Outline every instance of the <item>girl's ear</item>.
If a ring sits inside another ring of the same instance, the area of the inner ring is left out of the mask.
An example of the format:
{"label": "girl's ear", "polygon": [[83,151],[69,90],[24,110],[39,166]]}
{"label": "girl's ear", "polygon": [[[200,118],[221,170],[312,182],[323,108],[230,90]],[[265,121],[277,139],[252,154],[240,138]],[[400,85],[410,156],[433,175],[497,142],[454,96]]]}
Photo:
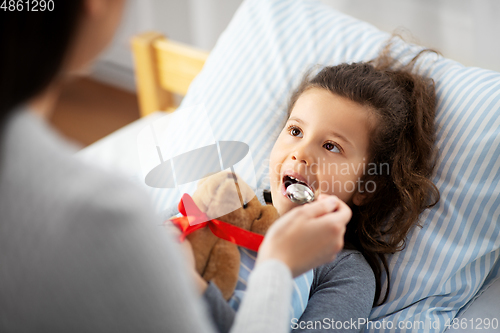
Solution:
{"label": "girl's ear", "polygon": [[91,16],[92,17],[100,16],[105,12],[107,8],[107,4],[108,0],[85,0],[84,3],[84,9],[87,15]]}
{"label": "girl's ear", "polygon": [[353,204],[357,206],[361,206],[365,204],[365,203],[368,198],[368,193],[364,193],[356,192],[353,196],[352,200]]}

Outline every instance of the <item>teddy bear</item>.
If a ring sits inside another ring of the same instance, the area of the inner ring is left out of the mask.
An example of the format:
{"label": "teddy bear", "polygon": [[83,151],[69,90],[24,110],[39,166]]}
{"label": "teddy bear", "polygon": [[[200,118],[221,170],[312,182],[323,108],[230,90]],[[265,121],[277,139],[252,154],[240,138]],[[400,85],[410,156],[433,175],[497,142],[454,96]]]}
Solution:
{"label": "teddy bear", "polygon": [[[239,176],[232,172],[225,171],[214,174],[199,181],[198,186],[192,197],[193,201],[201,212],[207,215],[209,219],[216,219],[263,236],[270,226],[279,216],[277,210],[271,205],[262,205],[249,185]],[[229,300],[235,289],[238,279],[240,263],[240,254],[236,244],[218,237],[211,231],[209,227],[205,226],[189,234],[186,238],[191,244],[194,253],[196,270],[207,282],[212,281],[219,289],[225,299]]]}

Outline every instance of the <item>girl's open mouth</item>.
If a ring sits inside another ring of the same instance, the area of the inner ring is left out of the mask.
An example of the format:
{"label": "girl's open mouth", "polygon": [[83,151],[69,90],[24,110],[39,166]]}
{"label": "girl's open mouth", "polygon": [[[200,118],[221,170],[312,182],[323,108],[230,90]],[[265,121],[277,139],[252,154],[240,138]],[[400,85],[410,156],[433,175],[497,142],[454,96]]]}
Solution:
{"label": "girl's open mouth", "polygon": [[293,184],[301,184],[306,186],[309,188],[314,192],[314,190],[310,185],[305,182],[298,179],[292,176],[286,175],[283,177],[282,184],[282,193],[286,198],[286,191],[287,187]]}

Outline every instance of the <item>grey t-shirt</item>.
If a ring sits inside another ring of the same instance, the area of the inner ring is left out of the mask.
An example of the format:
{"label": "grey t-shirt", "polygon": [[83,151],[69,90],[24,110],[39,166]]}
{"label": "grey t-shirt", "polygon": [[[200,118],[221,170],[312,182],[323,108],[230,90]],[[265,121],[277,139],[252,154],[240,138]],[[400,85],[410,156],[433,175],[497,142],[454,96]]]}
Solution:
{"label": "grey t-shirt", "polygon": [[[290,331],[297,332],[359,332],[362,328],[363,320],[367,320],[371,310],[375,293],[375,278],[372,270],[360,251],[350,250],[343,250],[337,256],[335,260],[319,267],[314,270],[314,276],[306,309],[300,319],[293,319],[289,326]],[[211,282],[203,296],[210,306],[210,312],[220,332],[228,332],[230,328],[235,315],[234,311],[225,301],[217,287]]]}
{"label": "grey t-shirt", "polygon": [[[15,111],[1,136],[0,157],[0,332],[7,332],[194,332],[214,332],[214,327],[183,263],[181,249],[163,227],[143,189],[121,177],[82,163],[72,156],[76,151],[76,146],[68,143],[41,118],[24,108]],[[270,260],[258,267],[249,280],[250,297],[243,303],[232,330],[236,332],[286,332],[287,305],[291,297],[292,280],[290,270],[282,262]],[[254,317],[263,318],[258,322],[253,321]]]}

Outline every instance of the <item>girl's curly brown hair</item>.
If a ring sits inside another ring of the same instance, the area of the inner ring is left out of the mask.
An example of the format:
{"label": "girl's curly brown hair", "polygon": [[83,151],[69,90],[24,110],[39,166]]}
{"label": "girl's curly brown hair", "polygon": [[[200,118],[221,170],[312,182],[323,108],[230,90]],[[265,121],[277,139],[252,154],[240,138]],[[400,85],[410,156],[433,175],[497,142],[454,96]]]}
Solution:
{"label": "girl's curly brown hair", "polygon": [[416,60],[424,53],[436,51],[423,50],[406,65],[397,65],[397,61],[389,56],[390,42],[386,47],[379,57],[366,63],[343,64],[323,68],[316,76],[307,75],[292,96],[288,108],[288,116],[300,95],[309,88],[320,88],[354,101],[375,111],[377,121],[370,135],[368,162],[377,165],[389,164],[388,174],[363,174],[360,183],[375,182],[375,188],[360,206],[351,205],[353,216],[346,229],[345,243],[354,245],[356,249],[361,251],[373,270],[376,280],[375,305],[381,294],[381,279],[383,270],[387,275],[387,289],[381,304],[387,300],[390,287],[389,272],[386,254],[392,254],[405,248],[406,237],[412,226],[418,223],[418,217],[422,211],[435,205],[439,200],[439,191],[430,179],[437,161],[435,117],[436,107],[434,80],[413,73]]}

